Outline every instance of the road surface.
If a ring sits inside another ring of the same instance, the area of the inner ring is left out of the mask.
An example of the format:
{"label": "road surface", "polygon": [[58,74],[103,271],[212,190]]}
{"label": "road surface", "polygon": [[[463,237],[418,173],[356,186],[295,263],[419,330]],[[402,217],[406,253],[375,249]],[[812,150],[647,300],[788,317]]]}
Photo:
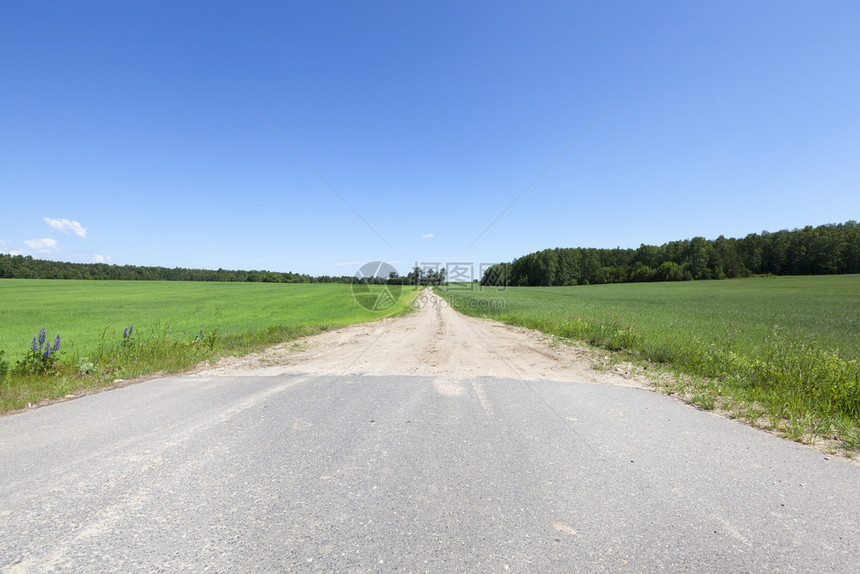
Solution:
{"label": "road surface", "polygon": [[857,572],[860,568],[860,465],[792,443],[647,390],[647,383],[630,374],[592,369],[580,349],[550,344],[540,335],[457,314],[430,297],[421,311],[411,316],[340,330],[185,376],[161,378],[0,418],[0,568],[4,572],[655,572]]}

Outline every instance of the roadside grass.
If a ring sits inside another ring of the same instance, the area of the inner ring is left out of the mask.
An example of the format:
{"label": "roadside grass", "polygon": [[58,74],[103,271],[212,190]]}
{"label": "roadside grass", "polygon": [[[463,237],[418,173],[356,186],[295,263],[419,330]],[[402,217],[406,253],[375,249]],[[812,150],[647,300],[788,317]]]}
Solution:
{"label": "roadside grass", "polygon": [[[189,370],[204,361],[214,361],[223,356],[238,356],[286,341],[359,322],[373,321],[410,312],[415,290],[406,289],[397,304],[383,312],[369,311],[356,303],[349,284],[294,284],[29,280],[0,280],[0,313],[0,413],[91,389],[113,385],[117,379],[130,379],[154,373],[172,374]],[[53,343],[55,334],[62,334],[60,349],[45,359],[41,343],[35,352],[31,347],[41,328],[48,328],[47,342]]]}
{"label": "roadside grass", "polygon": [[860,451],[860,275],[762,278],[674,283],[623,284],[568,287],[512,287],[502,290],[454,285],[437,290],[455,308],[469,315],[489,317],[509,324],[531,328],[613,351],[649,370],[674,373],[674,377],[654,377],[655,384],[704,410],[719,410],[755,425],[773,430],[791,439],[808,443],[826,441],[847,453]]}

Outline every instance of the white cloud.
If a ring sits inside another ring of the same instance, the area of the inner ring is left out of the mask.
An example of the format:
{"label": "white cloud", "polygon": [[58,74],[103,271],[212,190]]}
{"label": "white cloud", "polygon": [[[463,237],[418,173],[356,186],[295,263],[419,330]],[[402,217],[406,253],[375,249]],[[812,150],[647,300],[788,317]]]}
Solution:
{"label": "white cloud", "polygon": [[434,238],[434,233],[430,232],[432,233],[428,233],[421,235],[422,239],[430,239]]}
{"label": "white cloud", "polygon": [[57,247],[57,241],[50,238],[40,238],[42,239],[26,240],[23,242],[36,253],[48,253],[56,251]]}
{"label": "white cloud", "polygon": [[107,255],[94,254],[93,257],[95,263],[110,263],[111,259],[111,256]]}
{"label": "white cloud", "polygon": [[73,233],[79,237],[84,238],[86,237],[87,229],[83,227],[79,222],[67,219],[52,219],[45,216],[44,221],[51,227],[66,234]]}

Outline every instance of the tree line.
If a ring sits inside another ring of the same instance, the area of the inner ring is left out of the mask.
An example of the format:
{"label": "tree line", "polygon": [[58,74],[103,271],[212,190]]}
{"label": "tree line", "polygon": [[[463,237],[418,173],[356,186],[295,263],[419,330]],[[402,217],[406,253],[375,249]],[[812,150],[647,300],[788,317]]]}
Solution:
{"label": "tree line", "polygon": [[642,245],[638,249],[562,248],[548,249],[523,256],[511,262],[491,266],[484,273],[481,283],[487,286],[557,286],[631,282],[695,280],[746,277],[753,275],[806,275],[860,273],[860,224],[853,220],[842,224],[828,224],[815,227],[750,234],[743,238],[726,238],[721,236],[714,240],[699,237],[666,243],[660,246]]}
{"label": "tree line", "polygon": [[368,285],[403,285],[426,286],[435,286],[447,284],[446,273],[445,267],[439,268],[428,267],[424,268],[416,266],[405,276],[401,276],[395,271],[390,272],[388,277],[372,276],[373,277],[350,278],[352,281]]}
{"label": "tree line", "polygon": [[[152,266],[119,265],[100,263],[74,263],[35,259],[31,256],[0,254],[0,278],[33,279],[125,280],[192,281],[233,282],[306,283],[351,283],[357,280],[355,276],[317,276],[288,272],[195,269],[183,268],[171,268]],[[446,283],[446,269],[423,268],[416,266],[405,277],[393,272],[386,278],[379,277],[365,278],[358,281],[370,284],[437,285]]]}
{"label": "tree line", "polygon": [[350,276],[321,276],[315,277],[305,274],[287,272],[196,269],[125,265],[116,265],[100,263],[72,263],[35,259],[30,256],[0,254],[0,278],[41,279],[131,280],[194,281],[246,282],[293,283],[350,283],[354,278]]}

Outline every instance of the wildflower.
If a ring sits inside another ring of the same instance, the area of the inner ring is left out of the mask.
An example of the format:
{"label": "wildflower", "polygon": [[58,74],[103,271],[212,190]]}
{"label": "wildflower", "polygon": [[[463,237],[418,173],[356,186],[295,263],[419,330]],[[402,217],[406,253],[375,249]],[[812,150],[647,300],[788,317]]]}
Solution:
{"label": "wildflower", "polygon": [[125,328],[124,331],[123,338],[126,339],[127,339],[129,335],[128,330],[128,328]]}
{"label": "wildflower", "polygon": [[134,324],[130,325],[130,326],[128,330],[128,335],[131,336],[133,331],[133,325]]}
{"label": "wildflower", "polygon": [[44,356],[45,359],[49,358],[51,353],[51,348],[50,343],[46,343],[45,345]]}
{"label": "wildflower", "polygon": [[37,343],[37,336],[35,335],[34,334],[32,343],[30,348],[32,353],[36,353],[37,352],[39,347]]}
{"label": "wildflower", "polygon": [[60,347],[61,337],[59,333],[58,332],[52,351],[56,353],[59,349]]}
{"label": "wildflower", "polygon": [[40,330],[38,342],[40,347],[45,343],[46,337],[46,330],[44,327]]}

